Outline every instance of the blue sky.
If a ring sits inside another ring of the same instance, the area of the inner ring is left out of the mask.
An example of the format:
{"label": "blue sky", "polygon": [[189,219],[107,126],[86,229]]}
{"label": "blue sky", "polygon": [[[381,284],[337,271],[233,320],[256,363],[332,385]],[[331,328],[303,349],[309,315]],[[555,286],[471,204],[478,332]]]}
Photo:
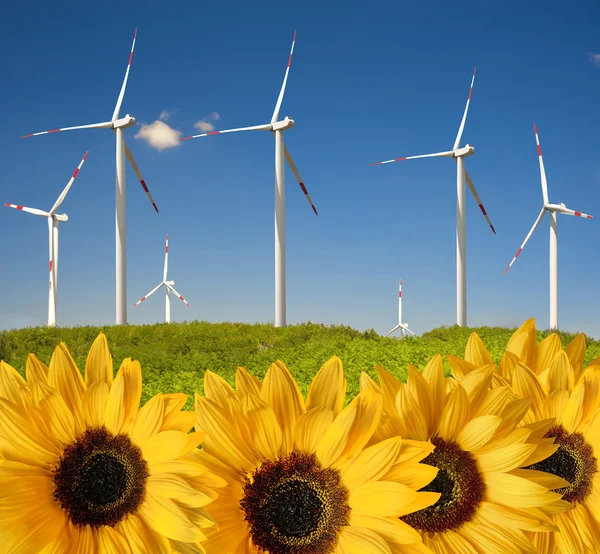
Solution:
{"label": "blue sky", "polygon": [[[506,2],[460,9],[441,2],[347,2],[342,10],[324,2],[278,3],[161,3],[11,3],[0,22],[4,118],[1,133],[0,200],[49,210],[87,149],[90,155],[61,209],[70,219],[60,226],[58,325],[111,324],[114,320],[115,179],[114,138],[108,130],[77,131],[19,140],[21,135],[42,130],[109,120],[120,88],[135,27],[140,27],[122,114],[133,113],[139,124],[125,131],[127,140],[161,213],[156,215],[131,169],[127,168],[128,306],[161,281],[165,233],[170,233],[170,279],[191,304],[172,303],[172,320],[272,322],[274,308],[273,273],[274,138],[268,133],[242,133],[198,139],[160,150],[134,135],[161,120],[182,137],[198,133],[195,126],[201,120],[221,129],[269,122],[283,77],[294,29],[299,31],[281,116],[294,117],[296,124],[285,140],[320,214],[316,218],[287,168],[286,185],[288,324],[306,321],[343,324],[384,333],[396,324],[397,280],[404,280],[404,318],[416,333],[455,323],[455,164],[449,159],[416,160],[371,168],[374,161],[451,149],[460,122],[474,63],[478,73],[462,143],[472,143],[477,151],[465,163],[498,233],[494,237],[467,190],[467,276],[469,325],[516,325],[534,315],[540,329],[548,326],[548,218],[544,220],[509,273],[502,275],[543,204],[532,123],[538,124],[552,201],[595,215],[594,221],[559,216],[559,315],[561,328],[600,337],[598,278],[600,270],[600,168],[598,164],[600,68],[597,3]],[[0,232],[4,239],[0,289],[0,329],[45,324],[47,315],[47,227],[44,219],[1,207]],[[165,319],[162,292],[129,312],[129,323],[152,323]]]}

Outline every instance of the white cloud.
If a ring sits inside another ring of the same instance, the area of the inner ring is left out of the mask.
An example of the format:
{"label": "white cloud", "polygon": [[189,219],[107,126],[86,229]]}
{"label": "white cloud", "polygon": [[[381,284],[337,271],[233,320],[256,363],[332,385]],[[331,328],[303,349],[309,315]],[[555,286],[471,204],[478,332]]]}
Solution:
{"label": "white cloud", "polygon": [[204,132],[209,132],[214,130],[214,125],[209,122],[205,120],[201,120],[194,124],[196,128]]}
{"label": "white cloud", "polygon": [[163,110],[160,115],[159,118],[161,121],[167,121],[170,117],[172,114],[172,112],[165,110]]}
{"label": "white cloud", "polygon": [[158,150],[162,150],[175,147],[180,146],[180,138],[181,132],[172,128],[161,120],[157,120],[149,124],[142,124],[140,130],[135,136],[135,138],[145,140],[149,145]]}
{"label": "white cloud", "polygon": [[212,112],[209,117],[215,120],[220,120],[220,114],[217,112]]}
{"label": "white cloud", "polygon": [[597,67],[600,67],[600,54],[598,53],[588,53],[588,56],[593,65]]}

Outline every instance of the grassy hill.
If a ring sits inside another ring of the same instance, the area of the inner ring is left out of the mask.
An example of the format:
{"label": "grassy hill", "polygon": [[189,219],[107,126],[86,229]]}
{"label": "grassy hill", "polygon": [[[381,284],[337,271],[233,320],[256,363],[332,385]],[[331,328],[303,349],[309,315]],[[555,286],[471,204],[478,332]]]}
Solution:
{"label": "grassy hill", "polygon": [[[364,370],[375,377],[375,365],[381,365],[404,381],[408,362],[422,368],[435,353],[463,356],[466,343],[471,332],[477,332],[488,348],[494,360],[498,362],[514,329],[494,327],[466,328],[455,326],[435,329],[421,336],[401,339],[382,337],[373,331],[360,332],[346,326],[328,326],[309,323],[282,328],[259,324],[248,324],[192,322],[154,325],[62,328],[30,328],[0,332],[0,358],[14,367],[23,375],[28,352],[34,353],[47,365],[55,347],[61,340],[66,343],[79,368],[83,370],[89,348],[100,331],[106,333],[116,372],[123,358],[130,357],[140,361],[143,374],[143,403],[158,392],[183,392],[189,395],[187,408],[192,408],[194,391],[202,392],[204,371],[208,369],[215,371],[233,385],[236,366],[243,366],[262,379],[271,362],[281,359],[285,362],[299,383],[301,390],[305,394],[314,375],[326,360],[335,354],[341,358],[348,381],[348,398],[359,391],[359,373]],[[585,363],[600,355],[600,341],[588,339]],[[564,347],[576,335],[559,333]],[[538,332],[539,340],[549,332]]]}

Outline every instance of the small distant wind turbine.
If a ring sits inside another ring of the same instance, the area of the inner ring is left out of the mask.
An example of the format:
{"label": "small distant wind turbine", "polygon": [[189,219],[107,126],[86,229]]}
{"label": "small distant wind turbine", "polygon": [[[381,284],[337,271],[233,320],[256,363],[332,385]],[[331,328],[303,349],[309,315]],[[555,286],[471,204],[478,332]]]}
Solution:
{"label": "small distant wind turbine", "polygon": [[550,288],[550,329],[558,329],[558,259],[557,236],[557,213],[590,219],[594,218],[593,216],[567,208],[564,203],[556,204],[549,203],[547,182],[540,143],[536,125],[534,123],[534,132],[536,140],[540,170],[543,199],[543,205],[538,217],[523,242],[503,274],[508,272],[546,213],[550,213],[550,247],[549,252]]}
{"label": "small distant wind turbine", "polygon": [[20,138],[26,138],[34,136],[71,130],[99,128],[111,129],[115,133],[116,141],[116,209],[115,213],[116,219],[116,324],[127,324],[126,285],[126,188],[125,155],[130,163],[155,210],[158,214],[158,209],[139,170],[131,152],[125,142],[124,135],[124,129],[135,124],[135,118],[129,114],[119,120],[119,112],[122,104],[127,83],[137,34],[136,28],[125,75],[115,108],[110,121],[100,123],[55,129],[26,135]]}
{"label": "small distant wind turbine", "polygon": [[385,335],[386,337],[393,333],[400,328],[402,338],[404,337],[406,332],[410,332],[413,336],[415,335],[408,327],[408,323],[402,323],[402,280],[399,281],[398,302],[398,325],[397,325]]}
{"label": "small distant wind turbine", "polygon": [[456,270],[457,280],[457,325],[462,326],[467,326],[466,287],[466,218],[465,195],[465,179],[481,211],[494,234],[496,233],[471,179],[464,166],[464,158],[474,154],[475,150],[473,146],[469,144],[460,149],[460,142],[465,125],[476,73],[475,67],[464,113],[452,150],[438,153],[397,158],[372,164],[372,166],[419,158],[436,157],[447,157],[454,158],[457,164],[457,193],[456,216],[456,258],[457,266]]}
{"label": "small distant wind turbine", "polygon": [[272,131],[275,137],[275,316],[274,323],[276,327],[284,327],[286,323],[286,287],[285,262],[286,258],[285,237],[285,193],[284,170],[284,158],[288,163],[298,183],[314,212],[319,215],[303,182],[292,158],[284,142],[283,132],[294,127],[294,120],[286,116],[283,120],[278,121],[280,109],[284,95],[292,58],[296,37],[295,32],[283,82],[270,123],[261,125],[209,132],[180,139],[187,140],[211,135],[215,135],[241,131]]}
{"label": "small distant wind turbine", "polygon": [[48,326],[56,326],[57,287],[58,259],[58,223],[68,221],[67,214],[56,214],[56,212],[64,200],[88,155],[87,151],[62,192],[49,212],[33,208],[6,203],[5,206],[29,213],[47,218],[49,238],[49,291],[48,314]]}
{"label": "small distant wind turbine", "polygon": [[170,324],[170,292],[172,291],[183,302],[189,307],[190,305],[185,298],[178,293],[173,287],[175,283],[174,281],[167,281],[168,259],[168,254],[169,248],[168,243],[169,239],[167,233],[166,237],[165,260],[164,264],[163,281],[138,301],[133,307],[136,306],[145,300],[155,292],[162,286],[165,286],[166,297],[165,298],[165,322]]}

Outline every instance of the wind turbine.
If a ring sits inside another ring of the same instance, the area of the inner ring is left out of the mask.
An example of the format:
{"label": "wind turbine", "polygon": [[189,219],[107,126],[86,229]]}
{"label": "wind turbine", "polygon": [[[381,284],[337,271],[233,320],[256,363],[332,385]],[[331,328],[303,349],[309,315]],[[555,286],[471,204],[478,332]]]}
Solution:
{"label": "wind turbine", "polygon": [[408,323],[402,323],[402,280],[399,281],[398,302],[398,325],[397,325],[385,335],[386,337],[393,333],[400,328],[402,338],[404,337],[406,332],[410,332],[413,336],[415,335],[408,327]]}
{"label": "wind turbine", "polygon": [[303,182],[292,158],[284,143],[283,132],[294,127],[295,121],[287,116],[282,120],[278,121],[280,109],[283,99],[291,63],[296,37],[296,31],[294,36],[283,82],[270,123],[248,127],[209,132],[184,138],[181,140],[187,140],[211,135],[215,135],[241,131],[272,131],[275,137],[275,322],[275,327],[284,327],[286,323],[286,288],[285,261],[286,257],[285,240],[285,193],[284,170],[284,158],[288,163],[298,183],[314,212],[319,215]]}
{"label": "wind turbine", "polygon": [[172,287],[176,283],[173,281],[167,281],[168,259],[168,254],[169,248],[168,243],[169,239],[167,233],[166,238],[165,258],[163,276],[163,281],[138,301],[133,307],[136,306],[145,300],[155,292],[162,286],[165,286],[166,297],[165,298],[165,322],[170,324],[170,292],[172,291],[183,302],[189,307],[190,305],[183,296],[182,296]]}
{"label": "wind turbine", "polygon": [[158,209],[148,189],[130,150],[124,141],[124,129],[135,124],[135,118],[129,114],[119,120],[119,113],[124,96],[130,69],[137,33],[136,28],[124,79],[111,120],[106,122],[56,129],[25,135],[23,138],[64,131],[83,129],[101,128],[112,129],[116,137],[116,208],[115,212],[116,218],[116,324],[127,324],[126,289],[126,190],[125,157],[126,156],[134,170],[144,190],[157,213]]}
{"label": "wind turbine", "polygon": [[590,219],[594,218],[593,216],[567,208],[564,203],[556,204],[549,203],[547,182],[540,143],[536,125],[534,123],[534,128],[540,169],[542,193],[543,197],[543,205],[538,217],[523,242],[503,274],[508,272],[530,238],[535,230],[542,220],[546,213],[550,213],[550,240],[549,257],[550,283],[549,287],[550,291],[550,329],[558,329],[558,259],[557,236],[557,213]]}
{"label": "wind turbine", "polygon": [[29,213],[47,218],[49,239],[49,291],[48,314],[48,326],[56,326],[57,285],[58,261],[58,226],[59,222],[65,222],[69,220],[66,214],[56,214],[56,212],[64,200],[88,155],[87,151],[66,186],[52,207],[49,212],[33,208],[6,203],[5,206]]}
{"label": "wind turbine", "polygon": [[456,256],[457,266],[456,270],[457,280],[457,325],[462,326],[467,326],[466,291],[466,217],[465,194],[465,179],[481,211],[494,234],[496,233],[471,179],[464,166],[464,158],[472,155],[475,151],[474,147],[469,144],[461,148],[460,142],[464,129],[473,88],[476,71],[475,66],[464,114],[452,150],[437,153],[397,158],[372,164],[372,166],[419,158],[440,157],[447,157],[454,158],[457,164],[457,193],[456,216]]}

